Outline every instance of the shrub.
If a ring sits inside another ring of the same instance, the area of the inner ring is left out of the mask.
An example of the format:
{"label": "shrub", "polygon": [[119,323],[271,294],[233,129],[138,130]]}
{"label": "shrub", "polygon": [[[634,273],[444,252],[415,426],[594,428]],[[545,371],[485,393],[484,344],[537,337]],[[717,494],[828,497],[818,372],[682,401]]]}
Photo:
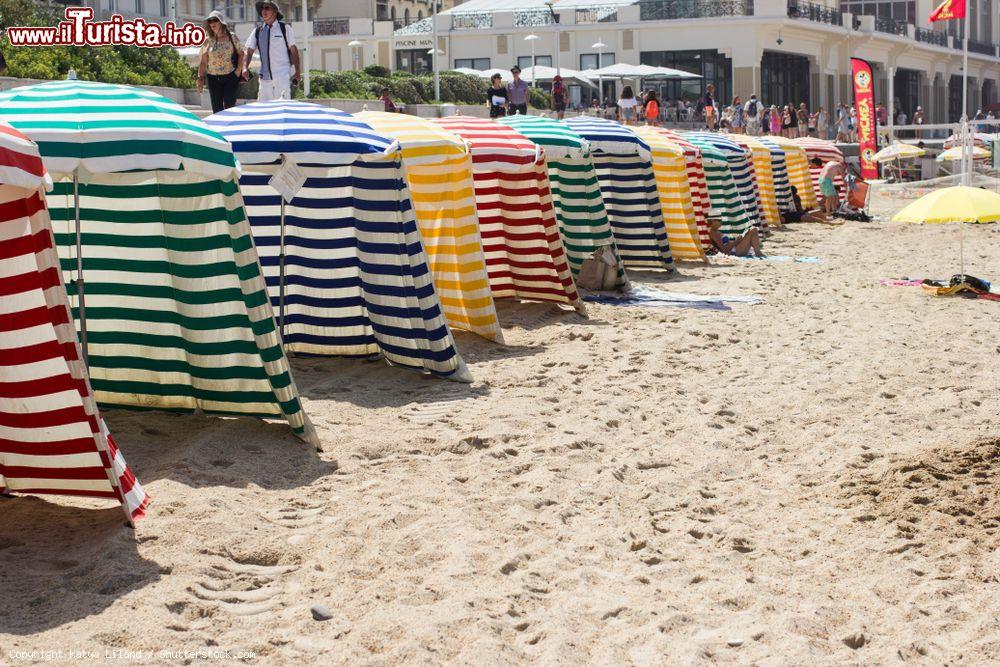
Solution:
{"label": "shrub", "polygon": [[390,70],[387,68],[380,65],[369,65],[364,68],[364,73],[373,78],[386,78],[390,76]]}
{"label": "shrub", "polygon": [[539,88],[529,88],[528,102],[531,107],[538,109],[550,109],[551,95],[545,91]]}

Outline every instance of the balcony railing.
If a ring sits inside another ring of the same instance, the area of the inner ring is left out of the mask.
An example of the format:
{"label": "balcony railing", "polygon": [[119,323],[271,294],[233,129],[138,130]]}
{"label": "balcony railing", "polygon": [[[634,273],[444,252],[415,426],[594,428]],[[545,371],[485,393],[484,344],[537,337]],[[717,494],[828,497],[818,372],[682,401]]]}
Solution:
{"label": "balcony railing", "polygon": [[947,38],[947,34],[943,32],[917,27],[915,34],[916,41],[943,47],[947,47],[948,43]]}
{"label": "balcony railing", "polygon": [[595,7],[579,8],[575,9],[575,24],[591,24],[617,21],[618,6],[593,6]]}
{"label": "balcony railing", "polygon": [[986,55],[995,56],[996,54],[996,46],[991,43],[979,42],[970,39],[968,46],[968,51]]}
{"label": "balcony railing", "polygon": [[753,0],[640,0],[640,20],[661,20],[703,18],[714,18],[732,16],[754,16],[754,5]]}
{"label": "balcony railing", "polygon": [[317,36],[330,35],[346,35],[350,33],[350,27],[349,18],[338,17],[336,18],[320,18],[313,21],[313,34]]}
{"label": "balcony railing", "polygon": [[452,30],[458,30],[491,29],[493,24],[493,14],[489,11],[484,12],[452,12]]}
{"label": "balcony railing", "polygon": [[409,23],[404,25],[394,31],[394,35],[414,35],[430,33],[433,31],[433,25],[432,18],[427,17],[422,19],[411,20]]}
{"label": "balcony railing", "polygon": [[514,13],[513,23],[514,27],[538,27],[550,25],[554,23],[552,13],[547,9],[530,9],[526,10],[515,10]]}
{"label": "balcony railing", "polygon": [[404,18],[400,18],[392,19],[393,23],[394,30],[399,30],[422,21],[424,19],[421,17],[419,18],[412,18],[408,19]]}
{"label": "balcony railing", "polygon": [[803,19],[819,23],[838,26],[843,26],[843,15],[839,9],[830,8],[811,2],[800,0],[788,0],[787,11],[789,18],[798,19]]}
{"label": "balcony railing", "polygon": [[875,18],[875,30],[879,32],[897,35],[906,37],[908,34],[908,22],[884,16]]}

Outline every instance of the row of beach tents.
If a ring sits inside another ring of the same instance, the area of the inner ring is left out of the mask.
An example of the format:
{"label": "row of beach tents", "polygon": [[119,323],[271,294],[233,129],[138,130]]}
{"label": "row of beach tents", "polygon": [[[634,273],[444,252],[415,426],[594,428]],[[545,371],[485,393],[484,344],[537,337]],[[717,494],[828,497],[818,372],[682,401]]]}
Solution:
{"label": "row of beach tents", "polygon": [[560,121],[534,116],[426,119],[378,112],[351,114],[301,101],[249,103],[201,120],[169,100],[143,89],[67,80],[0,92],[0,473],[0,491],[116,498],[131,521],[143,515],[148,500],[101,419],[99,406],[283,418],[300,438],[320,446],[291,374],[287,354],[371,357],[456,381],[472,381],[451,331],[458,328],[503,343],[495,300],[509,298],[556,303],[586,314],[576,283],[598,256],[607,264],[608,287],[627,287],[629,269],[674,270],[674,260],[704,260],[709,249],[707,211],[717,210],[726,234],[738,236],[754,226],[779,226],[795,185],[806,208],[816,205],[814,158],[844,160],[827,142],[675,132],[651,127],[634,128],[585,116]]}

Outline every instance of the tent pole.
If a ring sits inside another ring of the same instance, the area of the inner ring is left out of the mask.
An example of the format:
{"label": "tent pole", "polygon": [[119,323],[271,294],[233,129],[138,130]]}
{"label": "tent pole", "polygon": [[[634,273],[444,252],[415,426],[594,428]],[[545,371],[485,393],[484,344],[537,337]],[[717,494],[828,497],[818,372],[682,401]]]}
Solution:
{"label": "tent pole", "polygon": [[78,174],[74,170],[73,177],[74,211],[75,223],[77,269],[76,281],[78,301],[78,309],[80,324],[80,339],[84,365],[89,367],[84,283],[82,253],[82,241]]}
{"label": "tent pole", "polygon": [[286,229],[285,218],[286,202],[282,194],[280,204],[280,238],[279,261],[279,330],[283,345],[284,344],[285,332],[285,236]]}

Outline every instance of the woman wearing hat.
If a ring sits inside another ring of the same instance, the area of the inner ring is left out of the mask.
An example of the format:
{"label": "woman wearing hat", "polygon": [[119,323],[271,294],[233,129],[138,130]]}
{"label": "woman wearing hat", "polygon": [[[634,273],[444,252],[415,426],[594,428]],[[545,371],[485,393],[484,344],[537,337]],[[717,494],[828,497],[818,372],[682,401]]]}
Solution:
{"label": "woman wearing hat", "polygon": [[221,13],[217,10],[210,13],[204,22],[207,37],[202,47],[201,56],[198,70],[197,89],[201,93],[207,80],[213,113],[235,106],[239,80],[238,75],[243,69],[244,51],[239,42],[231,32]]}

